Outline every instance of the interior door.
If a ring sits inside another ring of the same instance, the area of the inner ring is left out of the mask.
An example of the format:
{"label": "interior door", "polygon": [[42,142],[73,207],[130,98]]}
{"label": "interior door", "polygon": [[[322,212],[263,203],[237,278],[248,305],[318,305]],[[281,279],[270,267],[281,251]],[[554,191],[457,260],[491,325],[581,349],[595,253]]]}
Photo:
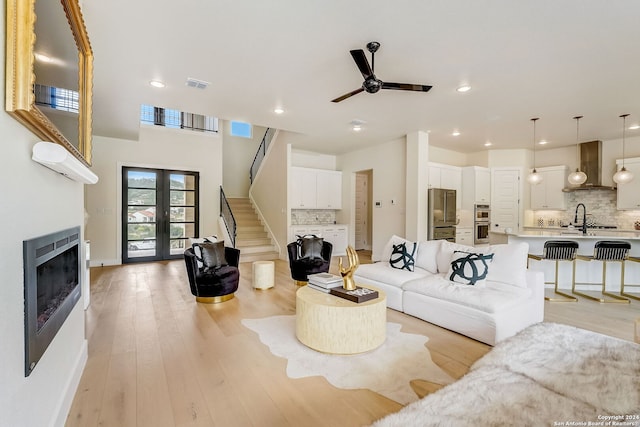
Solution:
{"label": "interior door", "polygon": [[123,199],[122,262],[155,261],[182,257],[187,244],[187,238],[197,237],[198,223],[198,173],[157,169],[123,167]]}
{"label": "interior door", "polygon": [[369,208],[368,197],[368,175],[365,173],[356,173],[355,215],[355,249],[357,250],[370,248],[369,241],[367,221]]}
{"label": "interior door", "polygon": [[491,225],[491,231],[503,231],[508,228],[517,231],[519,227],[520,169],[494,169],[492,176],[492,186]]}

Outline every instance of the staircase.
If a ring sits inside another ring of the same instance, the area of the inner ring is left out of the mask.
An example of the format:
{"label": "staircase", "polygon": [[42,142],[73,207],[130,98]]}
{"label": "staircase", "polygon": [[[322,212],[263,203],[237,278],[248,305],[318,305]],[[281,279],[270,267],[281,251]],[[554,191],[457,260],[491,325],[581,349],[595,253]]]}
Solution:
{"label": "staircase", "polygon": [[240,262],[251,262],[261,260],[273,260],[279,258],[279,254],[273,244],[252,205],[249,198],[227,198],[228,202],[232,210],[234,218],[236,219],[236,248],[240,250]]}

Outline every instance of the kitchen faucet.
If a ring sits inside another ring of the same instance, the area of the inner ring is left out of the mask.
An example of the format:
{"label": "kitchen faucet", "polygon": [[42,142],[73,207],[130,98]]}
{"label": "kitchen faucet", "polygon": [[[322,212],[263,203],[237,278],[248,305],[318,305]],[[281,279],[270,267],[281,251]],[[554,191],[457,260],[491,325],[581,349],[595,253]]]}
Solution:
{"label": "kitchen faucet", "polygon": [[584,236],[585,235],[587,234],[586,217],[586,207],[583,203],[579,203],[576,207],[574,219],[574,224],[577,224],[578,218],[578,210],[581,205],[583,209],[583,215],[581,227],[580,227]]}

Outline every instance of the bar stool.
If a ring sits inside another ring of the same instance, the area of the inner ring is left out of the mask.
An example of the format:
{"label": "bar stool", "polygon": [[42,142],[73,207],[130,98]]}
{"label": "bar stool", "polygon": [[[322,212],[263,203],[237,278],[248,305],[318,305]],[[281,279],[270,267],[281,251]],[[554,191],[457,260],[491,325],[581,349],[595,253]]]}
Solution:
{"label": "bar stool", "polygon": [[[595,261],[602,261],[602,297],[587,294],[583,292],[576,291],[575,284],[597,284],[595,283],[576,283],[574,277],[574,282],[572,288],[572,293],[593,300],[603,303],[631,303],[628,299],[610,292],[606,288],[606,270],[607,262],[621,262],[621,290],[624,282],[625,262],[628,258],[628,255],[631,247],[630,243],[622,241],[596,241],[594,248],[594,256],[588,256],[578,255],[576,260]],[[606,295],[609,299],[605,298]]]}
{"label": "bar stool", "polygon": [[554,280],[550,282],[545,282],[545,284],[554,284],[554,294],[562,296],[562,298],[556,298],[545,296],[545,300],[552,302],[575,302],[579,299],[571,295],[562,292],[558,290],[558,273],[560,261],[568,261],[572,262],[572,287],[575,282],[575,260],[579,244],[575,241],[561,240],[554,241],[545,241],[542,255],[537,255],[529,254],[527,259],[539,260],[537,261],[548,260],[555,261],[555,273]]}
{"label": "bar stool", "polygon": [[[640,284],[630,284],[632,285],[625,284],[624,279],[621,286],[621,288],[620,295],[629,298],[640,300],[640,294],[638,293],[634,293],[626,292],[625,290],[625,286],[627,286],[640,287]],[[640,258],[638,257],[633,257],[629,256],[626,261],[631,261],[633,262],[640,263]],[[640,325],[640,317],[638,320],[638,325]]]}

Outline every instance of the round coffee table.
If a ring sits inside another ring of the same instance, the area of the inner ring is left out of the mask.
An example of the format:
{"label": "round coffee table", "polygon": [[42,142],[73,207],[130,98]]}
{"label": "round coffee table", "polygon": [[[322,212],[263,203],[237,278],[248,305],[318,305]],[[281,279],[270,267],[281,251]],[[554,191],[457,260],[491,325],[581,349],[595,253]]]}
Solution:
{"label": "round coffee table", "polygon": [[369,351],[378,347],[386,340],[386,294],[377,288],[379,295],[376,299],[360,303],[356,303],[345,299],[315,290],[306,286],[299,289],[296,294],[296,335],[299,341],[311,348],[321,352],[333,354],[354,354]]}

